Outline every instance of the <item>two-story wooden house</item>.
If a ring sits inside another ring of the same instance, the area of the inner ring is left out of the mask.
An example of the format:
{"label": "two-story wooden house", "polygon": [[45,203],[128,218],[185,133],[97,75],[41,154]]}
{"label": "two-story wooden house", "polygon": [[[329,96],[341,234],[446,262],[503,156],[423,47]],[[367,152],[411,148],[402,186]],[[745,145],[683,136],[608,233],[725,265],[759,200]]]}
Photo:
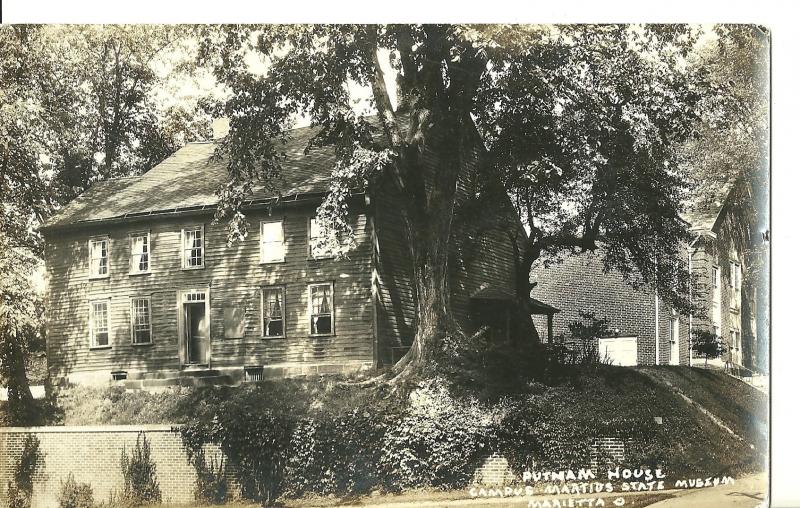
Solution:
{"label": "two-story wooden house", "polygon": [[[300,374],[352,371],[394,362],[410,347],[414,328],[414,301],[410,259],[400,220],[393,208],[391,182],[355,194],[350,207],[355,246],[345,259],[335,259],[311,247],[316,233],[314,214],[327,190],[335,159],[332,149],[320,148],[304,153],[313,128],[295,129],[288,145],[278,194],[258,186],[244,209],[250,230],[245,240],[228,246],[226,225],[213,223],[218,186],[226,180],[226,161],[211,158],[217,141],[190,143],[143,175],[98,182],[54,216],[43,229],[47,275],[47,352],[51,378],[62,382],[83,383],[125,379],[128,384],[158,385],[183,382],[191,376],[216,376],[225,381]],[[511,312],[509,302],[481,297],[490,288],[493,294],[514,294],[514,259],[507,233],[489,230],[471,248],[471,257],[453,262],[452,302],[455,314],[468,330],[481,325],[479,315],[503,316]],[[463,193],[469,193],[470,176],[459,182]]]}

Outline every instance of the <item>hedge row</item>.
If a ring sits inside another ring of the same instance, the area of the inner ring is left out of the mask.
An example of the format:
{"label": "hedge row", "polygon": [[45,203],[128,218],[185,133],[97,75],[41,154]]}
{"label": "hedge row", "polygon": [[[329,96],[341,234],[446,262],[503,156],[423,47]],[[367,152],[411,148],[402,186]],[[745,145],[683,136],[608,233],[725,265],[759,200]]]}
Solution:
{"label": "hedge row", "polygon": [[628,451],[627,464],[678,469],[682,464],[670,459],[670,443],[675,444],[674,429],[695,430],[692,419],[684,415],[666,418],[663,425],[655,425],[652,418],[597,419],[596,415],[565,411],[569,404],[554,405],[552,398],[527,394],[488,403],[472,398],[456,398],[439,382],[433,380],[423,384],[403,402],[389,402],[377,397],[371,401],[360,400],[357,407],[313,408],[298,412],[271,407],[269,401],[256,405],[252,396],[232,397],[222,400],[213,413],[203,415],[179,429],[189,452],[200,450],[204,443],[218,443],[236,472],[246,498],[268,502],[281,496],[365,494],[374,490],[393,491],[414,488],[461,488],[471,481],[482,457],[496,451],[506,456],[514,469],[519,472],[531,467],[554,469],[589,467],[594,451],[591,445],[598,436],[614,436],[635,441]]}

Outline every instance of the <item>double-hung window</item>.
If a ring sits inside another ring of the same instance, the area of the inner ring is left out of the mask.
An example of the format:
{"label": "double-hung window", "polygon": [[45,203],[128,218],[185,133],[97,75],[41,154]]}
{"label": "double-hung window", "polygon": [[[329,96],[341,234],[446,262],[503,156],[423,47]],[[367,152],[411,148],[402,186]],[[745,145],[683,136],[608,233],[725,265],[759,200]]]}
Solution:
{"label": "double-hung window", "polygon": [[333,283],[324,283],[322,284],[313,284],[309,285],[309,301],[310,335],[332,335],[334,332],[334,304]]}
{"label": "double-hung window", "polygon": [[130,248],[131,252],[130,259],[130,273],[134,274],[149,273],[150,269],[150,236],[149,232],[137,232],[130,235]]}
{"label": "double-hung window", "polygon": [[138,297],[131,299],[131,336],[133,344],[152,344],[151,301],[149,297]]}
{"label": "double-hung window", "polygon": [[716,266],[712,266],[711,270],[711,274],[712,284],[714,288],[718,288],[720,285],[720,271],[718,267]]}
{"label": "double-hung window", "polygon": [[110,347],[109,336],[109,299],[97,300],[90,302],[90,314],[89,318],[90,338],[90,347],[95,348]]}
{"label": "double-hung window", "polygon": [[731,260],[729,269],[730,275],[730,288],[737,290],[741,289],[742,276],[741,273],[741,265],[737,262]]}
{"label": "double-hung window", "polygon": [[285,315],[284,292],[282,287],[270,287],[262,289],[262,319],[263,327],[262,331],[263,337],[280,338],[285,337]]}
{"label": "double-hung window", "polygon": [[89,256],[90,260],[89,267],[89,274],[90,278],[99,278],[108,277],[109,273],[109,237],[97,237],[89,240]]}
{"label": "double-hung window", "polygon": [[735,350],[738,350],[740,345],[739,344],[739,334],[736,330],[732,329],[730,331],[730,347]]}
{"label": "double-hung window", "polygon": [[333,253],[331,251],[329,246],[325,244],[318,221],[313,217],[309,219],[308,228],[309,257],[313,259],[324,259],[333,257]]}
{"label": "double-hung window", "polygon": [[182,229],[182,265],[184,269],[198,269],[204,267],[204,227],[201,225]]}
{"label": "double-hung window", "polygon": [[261,222],[261,263],[267,263],[280,262],[284,261],[285,257],[284,229],[282,220],[268,221]]}

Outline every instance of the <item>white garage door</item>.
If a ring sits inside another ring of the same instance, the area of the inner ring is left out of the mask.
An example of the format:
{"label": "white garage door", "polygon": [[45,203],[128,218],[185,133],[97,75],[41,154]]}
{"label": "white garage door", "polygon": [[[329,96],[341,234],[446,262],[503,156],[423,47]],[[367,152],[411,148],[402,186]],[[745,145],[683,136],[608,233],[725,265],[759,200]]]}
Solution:
{"label": "white garage door", "polygon": [[613,338],[603,338],[599,339],[599,356],[601,361],[607,362],[621,366],[637,366],[637,337],[615,337]]}

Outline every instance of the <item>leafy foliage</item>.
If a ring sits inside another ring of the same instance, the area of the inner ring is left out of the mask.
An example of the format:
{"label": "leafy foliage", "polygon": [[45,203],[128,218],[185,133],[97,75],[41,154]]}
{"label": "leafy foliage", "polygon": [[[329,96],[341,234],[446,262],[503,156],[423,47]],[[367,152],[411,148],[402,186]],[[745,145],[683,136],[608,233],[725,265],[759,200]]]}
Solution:
{"label": "leafy foliage", "polygon": [[3,270],[0,345],[2,377],[11,384],[10,403],[17,423],[30,423],[32,403],[25,378],[24,361],[32,343],[44,339],[39,330],[42,313],[36,283],[43,245],[39,227],[58,208],[100,180],[143,173],[170,154],[185,141],[204,137],[208,121],[199,98],[174,99],[185,95],[165,93],[178,73],[186,78],[192,52],[180,43],[191,33],[182,27],[134,25],[59,26],[5,25],[0,28],[0,201],[0,266]]}
{"label": "leafy foliage", "polygon": [[296,422],[290,441],[286,466],[285,491],[286,495],[301,495],[307,491],[326,495],[368,492],[382,485],[385,479],[379,466],[381,454],[378,444],[386,430],[388,417],[373,408],[356,408],[345,411],[317,411],[308,417]]}
{"label": "leafy foliage", "polygon": [[[596,249],[602,244],[606,268],[618,270],[631,285],[651,284],[672,306],[688,312],[690,279],[683,246],[689,235],[680,217],[689,187],[685,167],[679,164],[677,150],[693,133],[703,111],[724,90],[714,86],[705,67],[685,65],[701,34],[699,29],[684,25],[574,25],[556,26],[483,25],[268,25],[204,28],[198,61],[214,67],[215,75],[232,90],[221,110],[231,118],[231,131],[218,153],[228,158],[229,181],[220,187],[217,219],[229,222],[231,239],[245,235],[242,207],[255,182],[274,187],[282,180],[282,146],[298,116],[318,128],[306,151],[331,147],[338,159],[331,192],[317,212],[333,250],[346,255],[349,235],[347,197],[366,184],[372,190],[389,181],[396,187],[397,209],[411,250],[416,293],[430,298],[419,302],[416,345],[398,366],[419,365],[452,329],[447,318],[446,277],[455,213],[469,210],[484,218],[497,215],[493,228],[506,228],[518,257],[518,298],[529,297],[528,274],[539,257]],[[466,181],[473,167],[487,187],[457,198],[457,183]],[[519,224],[497,213],[510,199],[530,234],[519,235]],[[475,207],[458,200],[475,200]]]}
{"label": "leafy foliage", "polygon": [[10,422],[17,425],[27,425],[34,424],[36,418],[35,407],[25,372],[25,358],[33,350],[39,349],[43,336],[43,306],[40,289],[31,288],[31,279],[35,277],[40,267],[39,261],[26,249],[13,246],[9,238],[0,230],[0,270],[4,275],[0,279],[0,379],[8,388],[9,398]]}
{"label": "leafy foliage", "polygon": [[602,337],[607,337],[611,335],[611,331],[608,327],[608,320],[603,318],[597,318],[593,312],[580,311],[579,314],[583,321],[576,321],[568,324],[568,328],[571,338],[579,348],[577,356],[580,362],[586,364],[597,363],[605,360],[605,358],[600,358],[598,348],[598,339]]}
{"label": "leafy foliage", "polygon": [[195,500],[202,504],[224,504],[228,497],[228,489],[227,470],[224,457],[217,459],[217,456],[212,456],[210,462],[206,457],[205,450],[201,447],[197,450],[191,450],[189,454],[189,461],[194,467],[197,477],[195,482],[194,495]]}
{"label": "leafy foliage", "polygon": [[93,490],[90,484],[78,483],[74,480],[74,476],[70,473],[65,481],[62,480],[58,498],[60,508],[94,508],[94,503]]}
{"label": "leafy foliage", "polygon": [[150,451],[150,445],[144,432],[140,432],[137,436],[136,446],[129,457],[124,447],[122,451],[120,463],[124,483],[123,487],[122,498],[136,505],[143,504],[153,504],[161,502],[161,493],[157,477],[156,465],[151,458]]}
{"label": "leafy foliage", "polygon": [[33,485],[34,477],[38,470],[43,467],[44,455],[40,450],[40,441],[34,434],[27,434],[23,443],[23,447],[21,455],[14,467],[12,479],[8,482],[7,489],[7,494],[10,508],[30,508],[33,491]]}
{"label": "leafy foliage", "polygon": [[382,443],[382,463],[390,479],[389,484],[401,489],[424,486],[451,488],[463,488],[471,479],[480,457],[490,451],[501,407],[488,408],[472,398],[460,399],[454,398],[438,379],[434,379],[425,383],[411,393],[406,414],[388,429]]}
{"label": "leafy foliage", "polygon": [[706,362],[710,359],[715,359],[720,357],[728,351],[721,337],[707,330],[693,330],[692,346],[692,350],[704,356]]}

